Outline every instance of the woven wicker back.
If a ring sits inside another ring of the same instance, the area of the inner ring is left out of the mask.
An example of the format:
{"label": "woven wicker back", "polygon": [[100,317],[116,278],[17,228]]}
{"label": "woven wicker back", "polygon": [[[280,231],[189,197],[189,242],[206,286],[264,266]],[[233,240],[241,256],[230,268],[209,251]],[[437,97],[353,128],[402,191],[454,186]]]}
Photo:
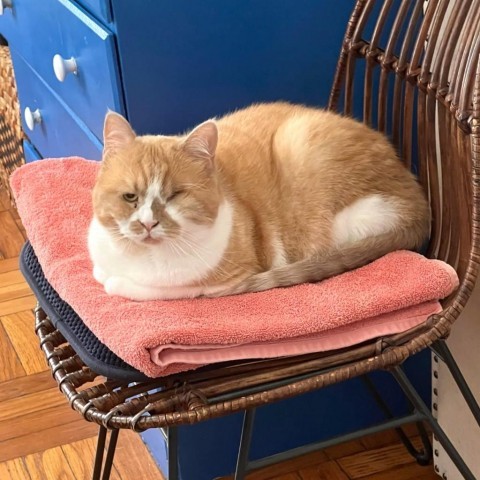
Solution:
{"label": "woven wicker back", "polygon": [[478,180],[480,148],[479,140],[480,86],[479,62],[480,44],[480,3],[476,0],[383,0],[358,0],[348,25],[330,98],[329,107],[355,117],[389,135],[403,160],[417,174],[429,198],[432,211],[432,229],[428,255],[446,261],[457,269],[463,285],[455,299],[449,299],[448,304],[460,310],[470,293],[477,275],[478,243]]}
{"label": "woven wicker back", "polygon": [[10,190],[8,180],[11,173],[19,166],[24,163],[22,140],[23,136],[20,119],[20,110],[18,101],[13,69],[8,48],[4,46],[0,46],[0,188],[6,188],[13,204],[13,197]]}

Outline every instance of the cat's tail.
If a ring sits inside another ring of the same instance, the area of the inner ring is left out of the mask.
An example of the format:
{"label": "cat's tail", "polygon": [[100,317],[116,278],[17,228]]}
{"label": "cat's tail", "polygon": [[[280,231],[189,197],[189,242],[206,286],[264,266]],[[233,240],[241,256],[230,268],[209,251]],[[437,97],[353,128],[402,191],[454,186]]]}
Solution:
{"label": "cat's tail", "polygon": [[412,235],[411,231],[400,232],[393,231],[378,236],[366,238],[351,245],[338,247],[326,252],[285,266],[279,267],[248,277],[236,285],[224,291],[220,292],[220,296],[252,292],[258,292],[279,287],[286,287],[307,282],[316,282],[362,266],[395,250],[407,250],[420,248],[424,239],[425,235]]}

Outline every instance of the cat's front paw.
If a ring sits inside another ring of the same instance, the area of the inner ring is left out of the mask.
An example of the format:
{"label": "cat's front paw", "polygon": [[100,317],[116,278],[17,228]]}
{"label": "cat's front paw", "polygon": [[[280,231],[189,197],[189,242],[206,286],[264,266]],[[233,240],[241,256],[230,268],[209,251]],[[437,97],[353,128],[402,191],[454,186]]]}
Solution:
{"label": "cat's front paw", "polygon": [[123,297],[135,301],[141,301],[157,299],[159,298],[157,292],[147,287],[138,285],[127,278],[119,276],[112,276],[107,279],[104,285],[105,290],[108,295]]}
{"label": "cat's front paw", "polygon": [[108,276],[104,270],[97,266],[94,266],[93,271],[93,276],[94,278],[98,283],[105,284],[106,280],[107,280]]}
{"label": "cat's front paw", "polygon": [[128,297],[129,286],[129,282],[128,280],[118,276],[112,276],[107,278],[104,284],[104,289],[108,295],[117,296]]}

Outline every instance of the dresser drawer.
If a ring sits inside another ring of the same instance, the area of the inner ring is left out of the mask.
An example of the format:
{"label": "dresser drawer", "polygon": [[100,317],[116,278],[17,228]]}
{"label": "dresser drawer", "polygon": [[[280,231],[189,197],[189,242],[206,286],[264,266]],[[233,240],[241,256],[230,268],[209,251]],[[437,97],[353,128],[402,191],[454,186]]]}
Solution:
{"label": "dresser drawer", "polygon": [[[16,76],[18,93],[22,115],[22,125],[30,140],[42,157],[61,157],[78,155],[90,159],[101,159],[102,145],[83,122],[79,119],[43,81],[17,52],[12,52],[12,59]],[[32,120],[37,119],[38,114],[40,117],[35,124]]]}
{"label": "dresser drawer", "polygon": [[25,160],[26,163],[30,163],[34,161],[40,160],[42,157],[28,140],[24,140],[23,143],[24,154]]}
{"label": "dresser drawer", "polygon": [[98,18],[106,23],[110,23],[112,20],[110,4],[109,0],[75,0],[82,6],[92,13]]}
{"label": "dresser drawer", "polygon": [[[68,0],[12,0],[13,12],[9,20],[14,26],[5,27],[7,40],[12,48],[18,51],[21,55],[39,75],[88,126],[98,138],[102,138],[103,119],[108,108],[123,113],[118,72],[113,35],[75,4]],[[66,73],[64,81],[57,79],[53,65],[53,57],[58,54],[65,59],[75,58],[77,73]],[[25,40],[27,34],[29,39]]]}

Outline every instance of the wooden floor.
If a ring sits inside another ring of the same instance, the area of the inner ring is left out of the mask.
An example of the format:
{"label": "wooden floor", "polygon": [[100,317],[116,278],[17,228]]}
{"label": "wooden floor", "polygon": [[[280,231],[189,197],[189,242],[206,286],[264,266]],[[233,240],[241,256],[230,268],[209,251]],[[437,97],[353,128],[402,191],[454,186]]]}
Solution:
{"label": "wooden floor", "polygon": [[[16,211],[11,209],[5,191],[0,190],[0,480],[87,480],[91,474],[97,427],[87,422],[70,408],[51,377],[33,329],[34,321],[32,310],[35,300],[18,269],[18,254],[26,236]],[[424,468],[417,466],[399,443],[393,432],[389,431],[302,457],[251,474],[248,480],[345,480],[352,479],[375,480],[433,480],[438,478],[431,467]],[[163,478],[138,435],[128,431],[121,431],[111,480],[159,480]]]}

